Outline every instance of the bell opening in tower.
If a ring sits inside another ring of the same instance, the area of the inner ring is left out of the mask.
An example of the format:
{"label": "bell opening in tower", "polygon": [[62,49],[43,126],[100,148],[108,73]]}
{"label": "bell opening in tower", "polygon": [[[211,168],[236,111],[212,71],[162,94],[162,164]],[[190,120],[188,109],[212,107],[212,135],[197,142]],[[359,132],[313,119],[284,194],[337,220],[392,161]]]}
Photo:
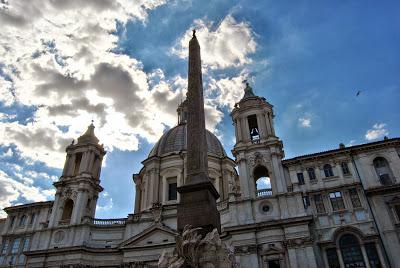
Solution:
{"label": "bell opening in tower", "polygon": [[254,143],[259,143],[260,139],[259,129],[258,126],[257,119],[256,115],[251,115],[247,117],[249,129],[250,134],[250,138],[253,144]]}

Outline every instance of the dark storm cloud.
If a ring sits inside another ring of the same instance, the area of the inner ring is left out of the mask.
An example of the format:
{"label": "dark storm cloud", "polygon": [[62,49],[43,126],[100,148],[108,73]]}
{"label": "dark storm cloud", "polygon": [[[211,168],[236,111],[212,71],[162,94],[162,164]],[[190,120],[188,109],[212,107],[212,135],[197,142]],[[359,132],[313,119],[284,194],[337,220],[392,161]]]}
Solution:
{"label": "dark storm cloud", "polygon": [[65,104],[57,105],[49,107],[48,108],[49,115],[54,116],[62,115],[77,116],[79,115],[79,110],[84,110],[90,113],[94,113],[95,114],[99,117],[101,118],[101,125],[105,125],[105,120],[106,114],[105,110],[107,106],[105,104],[101,103],[94,105],[91,104],[87,98],[81,98],[77,99],[72,99],[70,104]]}
{"label": "dark storm cloud", "polygon": [[119,66],[113,66],[107,63],[101,63],[97,65],[95,72],[91,78],[91,82],[90,85],[98,91],[102,96],[106,97],[110,97],[114,100],[116,108],[119,110],[126,110],[135,105],[142,107],[141,102],[143,101],[135,94],[139,90],[139,86],[133,81],[130,73],[124,70]]}
{"label": "dark storm cloud", "polygon": [[152,96],[154,100],[157,104],[159,109],[162,110],[167,113],[175,116],[177,108],[181,101],[185,99],[186,97],[181,90],[180,92],[179,90],[179,94],[174,95],[174,97],[170,99],[171,93],[170,91],[165,91],[159,92],[161,91],[157,91],[152,94]]}
{"label": "dark storm cloud", "polygon": [[38,96],[48,96],[52,92],[56,92],[60,95],[67,95],[70,93],[76,93],[80,90],[85,88],[87,86],[87,82],[82,80],[78,80],[78,79],[69,75],[64,75],[60,73],[53,69],[45,69],[39,66],[34,64],[33,67],[36,76],[41,80],[45,82],[37,86],[35,90]]}
{"label": "dark storm cloud", "polygon": [[6,136],[10,139],[15,141],[25,147],[36,148],[45,148],[61,152],[63,152],[65,148],[71,141],[69,138],[56,138],[57,136],[55,131],[50,129],[44,128],[40,128],[29,130],[24,130],[10,127],[6,127],[5,130]]}
{"label": "dark storm cloud", "polygon": [[79,0],[49,0],[50,4],[54,7],[60,9],[72,9],[86,7],[90,7],[94,9],[96,11],[102,11],[107,9],[116,8],[116,3],[112,0],[87,0],[83,1]]}
{"label": "dark storm cloud", "polygon": [[8,24],[13,26],[20,27],[24,26],[28,23],[26,19],[22,16],[12,14],[3,9],[0,9],[0,24]]}
{"label": "dark storm cloud", "polygon": [[10,127],[6,127],[5,130],[8,136],[14,140],[15,140],[20,143],[24,146],[35,148],[36,147],[44,147],[53,149],[57,149],[56,146],[56,142],[54,138],[54,132],[50,130],[46,129],[37,129],[36,132],[28,131],[21,131]]}

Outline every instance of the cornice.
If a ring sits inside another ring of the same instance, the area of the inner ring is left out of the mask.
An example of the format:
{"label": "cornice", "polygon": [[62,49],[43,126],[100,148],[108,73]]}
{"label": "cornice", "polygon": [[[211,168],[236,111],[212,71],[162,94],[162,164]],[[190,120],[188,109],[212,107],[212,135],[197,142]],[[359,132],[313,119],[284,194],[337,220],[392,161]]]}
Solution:
{"label": "cornice", "polygon": [[341,155],[351,155],[362,152],[367,151],[389,147],[400,146],[400,138],[391,138],[393,139],[388,139],[380,141],[369,143],[362,144],[349,147],[341,148],[330,150],[299,156],[292,158],[283,160],[282,163],[285,165],[293,165],[301,163],[303,161],[314,161],[329,157]]}

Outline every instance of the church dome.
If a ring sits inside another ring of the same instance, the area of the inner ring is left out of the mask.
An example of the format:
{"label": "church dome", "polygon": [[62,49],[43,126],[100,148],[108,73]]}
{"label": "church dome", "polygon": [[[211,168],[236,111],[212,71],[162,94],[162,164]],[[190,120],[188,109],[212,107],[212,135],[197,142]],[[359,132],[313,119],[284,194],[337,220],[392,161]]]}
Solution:
{"label": "church dome", "polygon": [[[160,139],[155,145],[151,151],[148,157],[158,156],[162,156],[169,153],[177,153],[181,151],[186,151],[187,147],[187,141],[186,136],[187,130],[187,126],[184,122],[164,133]],[[227,155],[222,145],[216,136],[210,132],[211,131],[206,130],[206,137],[208,150],[208,154],[210,154],[219,157],[223,157]]]}

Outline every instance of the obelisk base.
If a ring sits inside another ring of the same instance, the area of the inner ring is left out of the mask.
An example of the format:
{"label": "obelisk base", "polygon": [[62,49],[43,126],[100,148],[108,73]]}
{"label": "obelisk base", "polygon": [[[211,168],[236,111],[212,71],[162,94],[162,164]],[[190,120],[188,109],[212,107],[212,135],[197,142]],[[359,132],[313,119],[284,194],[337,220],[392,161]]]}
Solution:
{"label": "obelisk base", "polygon": [[220,215],[216,205],[216,200],[220,197],[213,184],[209,181],[185,185],[178,188],[178,192],[180,193],[180,204],[178,205],[177,218],[177,224],[178,230],[181,234],[186,225],[190,225],[194,228],[200,227],[199,233],[204,237],[215,228],[221,233]]}
{"label": "obelisk base", "polygon": [[205,237],[203,237],[199,234],[200,228],[194,228],[187,225],[181,234],[176,237],[176,246],[173,252],[164,251],[159,258],[158,268],[211,268],[209,267],[218,268],[240,268],[235,257],[233,248],[229,247],[221,240],[217,229],[215,229],[211,232],[207,233]]}

